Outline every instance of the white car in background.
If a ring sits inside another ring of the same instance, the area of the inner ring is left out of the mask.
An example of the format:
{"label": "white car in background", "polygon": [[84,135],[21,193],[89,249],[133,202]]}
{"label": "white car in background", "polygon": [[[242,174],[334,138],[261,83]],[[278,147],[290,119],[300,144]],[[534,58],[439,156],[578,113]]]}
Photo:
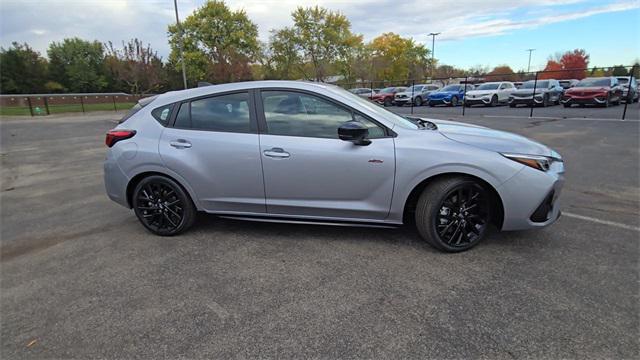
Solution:
{"label": "white car in background", "polygon": [[487,106],[496,106],[502,103],[508,103],[510,94],[516,89],[515,85],[511,82],[505,81],[500,82],[489,82],[478,85],[475,89],[467,92],[464,101],[465,106],[469,107],[475,104],[479,104]]}

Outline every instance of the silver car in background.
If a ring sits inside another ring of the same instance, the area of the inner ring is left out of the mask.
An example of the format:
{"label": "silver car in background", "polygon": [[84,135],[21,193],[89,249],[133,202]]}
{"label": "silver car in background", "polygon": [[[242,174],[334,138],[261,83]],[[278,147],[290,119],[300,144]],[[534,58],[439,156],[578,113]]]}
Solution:
{"label": "silver car in background", "polygon": [[558,197],[564,181],[564,168],[561,156],[546,146],[518,135],[463,123],[399,116],[338,87],[325,84],[289,81],[258,81],[211,86],[166,93],[139,103],[126,118],[106,136],[107,153],[104,168],[106,191],[112,200],[134,211],[142,224],[153,233],[165,236],[181,233],[194,223],[197,210],[225,217],[258,221],[388,227],[414,222],[421,237],[440,250],[454,252],[470,249],[483,238],[491,224],[502,230],[541,228],[554,222],[560,216]]}
{"label": "silver car in background", "polygon": [[394,96],[394,104],[397,106],[403,106],[408,104],[412,104],[416,106],[420,106],[425,103],[429,94],[440,89],[440,87],[436,85],[432,84],[417,84],[407,88],[405,91],[396,93]]}

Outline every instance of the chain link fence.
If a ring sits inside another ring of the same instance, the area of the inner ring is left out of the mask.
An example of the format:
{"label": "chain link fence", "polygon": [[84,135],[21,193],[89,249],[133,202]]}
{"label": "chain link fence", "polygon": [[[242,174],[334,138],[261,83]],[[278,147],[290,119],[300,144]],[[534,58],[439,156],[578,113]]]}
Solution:
{"label": "chain link fence", "polygon": [[9,116],[35,116],[74,112],[107,111],[116,111],[127,110],[133,106],[138,100],[151,95],[132,95],[124,93],[81,93],[79,94],[52,94],[0,95],[0,115]]}

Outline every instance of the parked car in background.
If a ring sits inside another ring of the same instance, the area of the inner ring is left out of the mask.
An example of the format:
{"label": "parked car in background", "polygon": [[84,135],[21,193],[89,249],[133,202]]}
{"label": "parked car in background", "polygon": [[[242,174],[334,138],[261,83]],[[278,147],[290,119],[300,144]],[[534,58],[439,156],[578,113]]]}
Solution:
{"label": "parked car in background", "polygon": [[564,91],[564,90],[557,80],[553,79],[547,80],[532,80],[524,82],[520,88],[512,92],[509,98],[509,107],[515,107],[520,104],[531,105],[532,103],[545,107],[554,104],[560,104]]}
{"label": "parked car in background", "polygon": [[467,91],[464,103],[467,107],[477,104],[481,104],[487,106],[496,106],[502,103],[508,103],[510,94],[515,88],[512,82],[502,81],[504,82],[489,82],[481,84],[471,91]]}
{"label": "parked car in background", "polygon": [[352,93],[365,98],[369,98],[372,94],[375,94],[371,88],[354,88],[347,91],[349,91]]}
{"label": "parked car in background", "polygon": [[413,105],[417,106],[421,106],[424,102],[429,94],[434,91],[438,90],[440,87],[436,85],[430,84],[417,84],[407,88],[405,91],[396,93],[394,97],[394,101],[395,105],[400,106],[413,103]]}
{"label": "parked car in background", "polygon": [[369,97],[369,99],[377,103],[385,106],[385,107],[393,105],[394,101],[394,97],[396,93],[405,91],[407,87],[388,87],[382,89],[378,92]]}
{"label": "parked car in background", "polygon": [[523,84],[523,82],[515,82],[513,83],[515,87],[515,88],[519,89]]}
{"label": "parked car in background", "polygon": [[571,88],[576,85],[579,81],[580,80],[574,79],[566,79],[562,80],[559,80],[560,85],[566,90],[567,89]]}
{"label": "parked car in background", "polygon": [[[617,77],[619,83],[623,90],[622,101],[627,102],[628,99],[631,99],[630,103],[639,101],[638,83],[635,77],[631,80],[631,86],[629,86],[629,81],[631,77],[629,76],[625,76],[621,77]],[[629,90],[631,90],[631,94],[629,94]]]}
{"label": "parked car in background", "polygon": [[[456,106],[464,101],[465,91],[465,84],[452,84],[444,87],[436,91],[430,93],[427,98],[428,105],[431,107],[441,104],[449,106]],[[466,91],[471,91],[475,86],[468,84],[466,87]]]}
{"label": "parked car in background", "polygon": [[565,107],[570,107],[575,104],[580,106],[589,105],[596,105],[606,107],[612,104],[617,105],[622,101],[623,89],[619,84],[618,79],[614,77],[592,77],[580,80],[575,86],[565,91],[562,102]]}
{"label": "parked car in background", "polygon": [[337,86],[299,81],[253,81],[209,86],[165,93],[132,111],[126,120],[107,133],[105,140],[107,147],[104,169],[105,188],[110,199],[133,211],[142,225],[152,233],[161,236],[179,235],[193,224],[199,211],[229,218],[254,221],[352,226],[394,227],[408,222],[415,223],[420,236],[436,248],[448,252],[460,252],[475,246],[495,227],[502,230],[540,229],[555,222],[561,214],[558,200],[564,181],[563,157],[549,147],[521,136],[480,126],[450,121],[404,117],[381,108]]}

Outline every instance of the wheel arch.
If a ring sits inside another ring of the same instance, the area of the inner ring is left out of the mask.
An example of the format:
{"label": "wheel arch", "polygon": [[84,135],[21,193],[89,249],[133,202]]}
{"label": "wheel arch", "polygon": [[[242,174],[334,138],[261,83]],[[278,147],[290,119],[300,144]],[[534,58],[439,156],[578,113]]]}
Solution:
{"label": "wheel arch", "polygon": [[494,186],[487,181],[478,176],[467,173],[459,172],[446,172],[433,175],[420,181],[410,192],[404,204],[402,220],[404,224],[413,222],[417,202],[424,189],[430,184],[439,179],[450,177],[460,177],[472,179],[480,184],[488,190],[491,196],[491,201],[492,209],[496,209],[491,214],[493,224],[500,230],[502,227],[504,216],[504,209],[503,200]]}
{"label": "wheel arch", "polygon": [[130,179],[127,185],[126,192],[126,199],[128,207],[132,209],[132,200],[133,192],[138,183],[147,177],[157,175],[166,177],[172,180],[178,184],[189,196],[196,207],[197,210],[201,210],[194,193],[190,187],[185,185],[185,182],[177,176],[174,176],[165,172],[154,170],[149,171],[144,171],[137,174]]}

